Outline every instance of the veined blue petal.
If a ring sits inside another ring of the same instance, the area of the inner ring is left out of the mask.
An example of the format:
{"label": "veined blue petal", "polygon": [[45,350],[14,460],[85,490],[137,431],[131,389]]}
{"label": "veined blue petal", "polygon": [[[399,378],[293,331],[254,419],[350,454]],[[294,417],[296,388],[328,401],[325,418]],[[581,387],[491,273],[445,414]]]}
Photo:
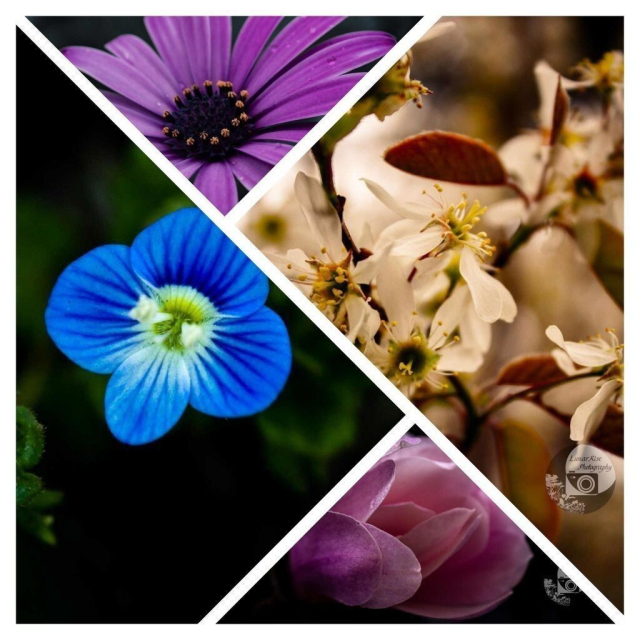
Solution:
{"label": "veined blue petal", "polygon": [[145,336],[139,329],[139,323],[128,315],[145,291],[142,284],[131,268],[129,247],[119,245],[107,245],[95,249],[70,264],[59,277],[51,294],[45,314],[45,322],[50,336],[60,350],[76,364],[95,373],[110,373],[140,346]]}
{"label": "veined blue petal", "polygon": [[251,314],[264,305],[268,292],[268,281],[265,275],[225,236],[221,230],[198,209],[190,208],[167,215],[140,233],[133,243],[131,259],[133,268],[140,278],[158,288],[168,284],[192,286],[210,299],[217,311],[226,315],[242,316]]}
{"label": "veined blue petal", "polygon": [[216,321],[213,332],[212,344],[193,353],[187,360],[191,382],[191,393],[190,404],[201,412],[218,417],[239,417],[252,415],[265,409],[274,401],[283,388],[291,369],[291,348],[288,334],[282,319],[267,307],[249,316],[241,318],[224,318]]}
{"label": "veined blue petal", "polygon": [[124,361],[115,371],[108,384],[105,397],[106,418],[110,429],[117,439],[128,444],[144,444],[160,438],[174,426],[181,416],[189,402],[190,384],[189,374],[182,353],[169,350],[160,345],[152,345],[139,350]]}

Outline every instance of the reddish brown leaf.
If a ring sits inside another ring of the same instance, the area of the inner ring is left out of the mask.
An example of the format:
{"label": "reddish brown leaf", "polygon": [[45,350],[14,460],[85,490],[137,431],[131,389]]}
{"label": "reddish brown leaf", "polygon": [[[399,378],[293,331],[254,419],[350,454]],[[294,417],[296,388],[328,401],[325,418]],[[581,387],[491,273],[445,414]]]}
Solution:
{"label": "reddish brown leaf", "polygon": [[624,456],[624,412],[618,405],[610,404],[604,419],[592,437],[590,442],[600,448],[620,456]]}
{"label": "reddish brown leaf", "polygon": [[503,492],[541,532],[553,541],[557,536],[559,529],[559,510],[547,495],[544,477],[551,458],[545,443],[539,434],[531,427],[525,424],[513,421],[509,421],[502,424],[496,431],[496,441],[499,458]]}
{"label": "reddish brown leaf", "polygon": [[550,135],[550,142],[553,146],[558,141],[567,117],[570,105],[568,93],[562,86],[561,77],[558,75],[558,82],[554,105],[552,128]]}
{"label": "reddish brown leaf", "polygon": [[537,387],[543,385],[551,384],[566,379],[567,375],[559,368],[554,359],[550,354],[535,354],[520,357],[508,363],[499,373],[497,379],[497,384],[510,385],[516,385]]}
{"label": "reddish brown leaf", "polygon": [[431,179],[463,184],[478,185],[504,185],[507,180],[507,174],[496,152],[483,141],[455,133],[436,131],[430,131],[408,138],[389,148],[385,153],[385,159],[390,165],[409,173]]}

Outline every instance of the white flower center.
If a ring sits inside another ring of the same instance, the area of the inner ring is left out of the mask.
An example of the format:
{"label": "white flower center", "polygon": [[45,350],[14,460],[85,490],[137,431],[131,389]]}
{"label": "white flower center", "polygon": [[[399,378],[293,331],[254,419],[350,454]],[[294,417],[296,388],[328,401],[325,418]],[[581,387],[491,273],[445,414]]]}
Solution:
{"label": "white flower center", "polygon": [[128,315],[139,322],[149,334],[151,341],[171,350],[181,351],[192,350],[210,338],[214,322],[218,315],[213,305],[209,299],[192,287],[184,285],[167,285],[152,292],[151,296],[141,295],[135,307],[130,310]]}

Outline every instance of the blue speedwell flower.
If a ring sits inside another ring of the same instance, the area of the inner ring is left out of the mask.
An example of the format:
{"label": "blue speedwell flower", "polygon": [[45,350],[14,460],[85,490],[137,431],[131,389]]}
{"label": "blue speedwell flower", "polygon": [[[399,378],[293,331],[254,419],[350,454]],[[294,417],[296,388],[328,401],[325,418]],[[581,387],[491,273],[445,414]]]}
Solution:
{"label": "blue speedwell flower", "polygon": [[112,374],[105,395],[106,420],[115,437],[128,444],[144,444],[161,437],[177,423],[188,404],[206,414],[225,418],[252,415],[268,407],[281,392],[291,369],[291,349],[287,331],[280,317],[264,306],[269,287],[267,277],[198,209],[183,209],[161,219],[139,234],[131,246],[107,245],[92,250],[67,267],[53,289],[45,315],[48,332],[61,351],[75,363],[95,373]]}

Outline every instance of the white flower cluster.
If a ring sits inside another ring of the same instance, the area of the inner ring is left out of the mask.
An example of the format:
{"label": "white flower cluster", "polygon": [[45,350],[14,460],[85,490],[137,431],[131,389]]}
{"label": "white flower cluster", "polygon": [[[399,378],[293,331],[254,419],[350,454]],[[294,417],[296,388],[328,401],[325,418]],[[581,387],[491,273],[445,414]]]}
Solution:
{"label": "white flower cluster", "polygon": [[[542,60],[536,65],[535,72],[540,98],[537,129],[517,136],[506,143],[499,152],[502,162],[521,191],[520,197],[510,198],[492,206],[492,221],[514,231],[519,225],[560,224],[570,228],[600,219],[623,231],[623,53],[615,51],[609,53],[598,63],[584,62],[575,69],[581,80],[570,80],[561,76]],[[583,100],[580,108],[571,106],[569,92],[583,99],[589,87],[599,97],[595,101]]]}
{"label": "white flower cluster", "polygon": [[494,249],[485,232],[473,230],[487,210],[476,202],[470,205],[464,198],[455,205],[448,204],[442,196],[442,189],[436,184],[437,198],[430,198],[429,204],[399,203],[379,185],[365,180],[367,187],[399,218],[375,241],[370,255],[362,256],[356,247],[346,247],[343,239],[345,231],[337,211],[332,207],[320,182],[300,172],[295,180],[295,193],[318,246],[318,252],[308,255],[300,249],[289,250],[285,255],[269,254],[271,258],[352,341],[391,379],[410,396],[424,384],[441,389],[443,375],[474,371],[480,366],[491,341],[490,324],[498,320],[513,321],[517,311],[512,295],[491,273],[490,259]]}
{"label": "white flower cluster", "polygon": [[[517,197],[509,197],[485,208],[462,193],[458,202],[448,202],[441,187],[434,183],[432,193],[424,192],[420,202],[400,202],[380,185],[363,177],[366,187],[396,218],[374,239],[367,224],[361,225],[360,237],[353,236],[319,180],[299,172],[293,187],[308,227],[306,233],[298,233],[299,244],[285,244],[286,251],[268,253],[272,261],[410,398],[422,391],[433,393],[448,387],[446,376],[478,370],[491,344],[491,325],[498,321],[513,322],[518,311],[513,296],[500,280],[495,262],[497,250],[489,236],[499,237],[502,251],[520,227],[535,231],[544,230],[556,223],[573,233],[577,225],[601,219],[620,230],[622,225],[622,163],[623,141],[622,116],[622,53],[612,52],[596,64],[585,62],[578,67],[579,80],[567,80],[542,61],[534,69],[541,98],[537,129],[521,134],[504,145],[498,154]],[[571,107],[568,93],[588,88],[600,98],[580,110]],[[590,428],[581,417],[573,430],[574,435]],[[605,384],[601,396],[613,386]]]}

